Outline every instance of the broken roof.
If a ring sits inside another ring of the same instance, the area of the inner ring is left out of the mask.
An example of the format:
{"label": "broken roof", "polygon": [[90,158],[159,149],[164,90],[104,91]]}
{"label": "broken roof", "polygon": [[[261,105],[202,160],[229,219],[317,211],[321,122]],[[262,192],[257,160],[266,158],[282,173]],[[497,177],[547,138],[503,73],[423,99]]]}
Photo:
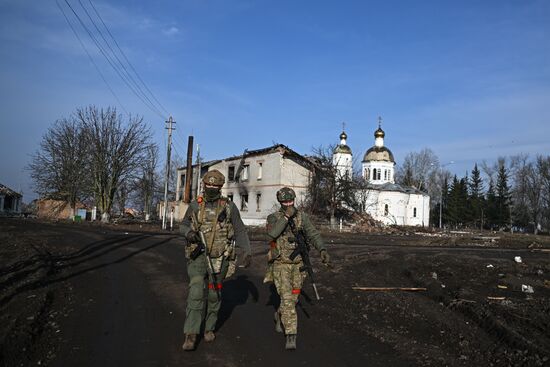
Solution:
{"label": "broken roof", "polygon": [[10,196],[22,197],[23,196],[19,193],[0,183],[0,193],[1,195]]}
{"label": "broken roof", "polygon": [[[253,150],[247,150],[244,156],[245,159],[250,157],[278,152],[284,156],[286,156],[292,159],[298,160],[308,165],[315,164],[309,158],[298,153],[287,146],[280,144],[276,144],[269,147]],[[202,167],[208,167],[225,160],[226,161],[237,160],[242,159],[243,155],[232,156],[222,159],[213,160],[204,162],[200,162]],[[178,168],[182,170],[186,168],[186,165]],[[193,164],[192,167],[197,167],[197,164]]]}

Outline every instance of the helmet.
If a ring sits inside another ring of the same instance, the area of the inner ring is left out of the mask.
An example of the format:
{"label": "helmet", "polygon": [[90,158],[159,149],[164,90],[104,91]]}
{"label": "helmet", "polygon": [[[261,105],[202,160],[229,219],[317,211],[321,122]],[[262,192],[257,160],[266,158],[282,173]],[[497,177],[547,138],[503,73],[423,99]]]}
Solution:
{"label": "helmet", "polygon": [[223,174],[219,171],[214,169],[214,170],[209,171],[204,175],[202,179],[203,183],[210,185],[218,186],[222,186],[225,182],[225,178]]}
{"label": "helmet", "polygon": [[294,190],[288,187],[283,187],[278,191],[276,195],[279,202],[288,201],[294,200],[296,196]]}

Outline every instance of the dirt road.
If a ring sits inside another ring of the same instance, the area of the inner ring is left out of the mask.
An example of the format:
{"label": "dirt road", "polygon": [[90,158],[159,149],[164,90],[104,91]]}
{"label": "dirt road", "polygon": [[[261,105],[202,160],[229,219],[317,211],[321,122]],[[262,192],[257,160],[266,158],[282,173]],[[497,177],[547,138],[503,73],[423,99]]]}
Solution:
{"label": "dirt road", "polygon": [[[2,346],[0,360],[5,365],[98,366],[345,366],[488,365],[545,365],[550,341],[545,332],[550,324],[548,313],[550,291],[538,286],[529,299],[515,288],[513,274],[537,278],[541,285],[550,270],[547,254],[518,249],[435,248],[409,246],[405,248],[380,244],[330,244],[334,269],[323,269],[315,258],[322,302],[312,301],[308,282],[298,310],[299,322],[298,351],[283,351],[284,337],[274,331],[272,316],[277,300],[271,287],[262,283],[265,251],[263,243],[253,242],[253,267],[239,270],[235,277],[225,282],[216,342],[212,344],[201,342],[195,352],[182,352],[187,278],[182,246],[177,237],[169,234],[126,232],[105,228],[17,221],[2,221],[3,245],[7,250],[1,273]],[[427,286],[428,293],[368,293],[350,290],[352,285],[389,286]],[[495,312],[502,305],[487,303],[486,295],[503,296],[513,301],[512,308],[518,319],[510,319],[509,314]],[[525,269],[516,267],[511,258],[522,255]],[[492,286],[492,276],[495,282],[508,284],[506,291]],[[531,324],[528,334],[520,330]],[[530,319],[521,324],[522,317]]]}

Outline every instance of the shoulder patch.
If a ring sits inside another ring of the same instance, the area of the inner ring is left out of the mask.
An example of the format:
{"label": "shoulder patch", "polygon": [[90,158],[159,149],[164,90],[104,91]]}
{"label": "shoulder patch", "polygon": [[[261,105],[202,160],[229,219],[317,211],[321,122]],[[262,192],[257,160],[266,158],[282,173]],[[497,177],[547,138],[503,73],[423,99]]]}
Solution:
{"label": "shoulder patch", "polygon": [[197,201],[200,205],[202,203],[204,199],[203,200],[203,196],[199,196],[197,199]]}

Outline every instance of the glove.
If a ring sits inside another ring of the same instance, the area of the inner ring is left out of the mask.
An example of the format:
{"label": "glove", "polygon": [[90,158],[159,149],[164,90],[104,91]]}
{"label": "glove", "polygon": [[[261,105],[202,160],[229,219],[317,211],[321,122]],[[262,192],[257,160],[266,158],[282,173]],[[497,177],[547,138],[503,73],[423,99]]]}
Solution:
{"label": "glove", "polygon": [[293,217],[296,213],[296,209],[295,207],[291,205],[292,206],[287,206],[285,209],[285,216],[289,219]]}
{"label": "glove", "polygon": [[248,268],[251,264],[251,258],[252,258],[250,254],[246,254],[248,255],[244,255],[246,256],[244,257],[242,266],[245,268]]}
{"label": "glove", "polygon": [[186,238],[189,244],[190,243],[196,243],[200,242],[200,236],[198,232],[193,230],[191,230],[186,234]]}
{"label": "glove", "polygon": [[321,250],[320,254],[321,258],[323,264],[328,265],[330,262],[330,257],[327,251],[328,250]]}

